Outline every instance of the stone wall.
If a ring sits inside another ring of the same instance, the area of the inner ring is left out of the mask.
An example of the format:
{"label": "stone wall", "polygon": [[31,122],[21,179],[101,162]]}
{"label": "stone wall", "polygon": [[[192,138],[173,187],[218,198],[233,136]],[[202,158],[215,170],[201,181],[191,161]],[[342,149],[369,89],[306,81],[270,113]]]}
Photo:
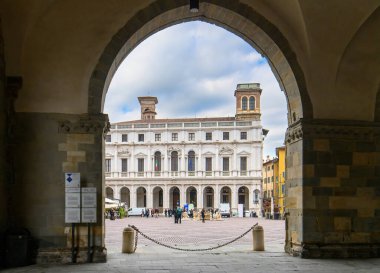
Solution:
{"label": "stone wall", "polygon": [[[93,243],[95,250],[94,261],[100,261],[105,260],[104,247],[104,225],[103,210],[104,202],[102,196],[104,186],[103,171],[103,134],[108,122],[107,115],[75,115],[32,113],[17,113],[16,118],[14,155],[15,159],[15,183],[11,188],[11,219],[10,224],[14,227],[23,227],[29,229],[32,235],[38,242],[38,249],[37,262],[69,262],[67,255],[71,246],[68,239],[71,234],[71,224],[65,224],[65,193],[64,172],[81,172],[81,186],[97,187],[98,199],[97,223],[93,225]],[[76,240],[80,248],[87,246],[87,232],[83,231],[87,224],[82,224],[77,227],[78,236]]]}
{"label": "stone wall", "polygon": [[[287,134],[287,159],[289,180],[287,182],[288,197],[287,234],[286,251],[306,258],[333,257],[380,257],[380,124],[368,122],[350,121],[316,120],[310,121],[302,121],[289,128]],[[302,180],[294,177],[303,177]]]}

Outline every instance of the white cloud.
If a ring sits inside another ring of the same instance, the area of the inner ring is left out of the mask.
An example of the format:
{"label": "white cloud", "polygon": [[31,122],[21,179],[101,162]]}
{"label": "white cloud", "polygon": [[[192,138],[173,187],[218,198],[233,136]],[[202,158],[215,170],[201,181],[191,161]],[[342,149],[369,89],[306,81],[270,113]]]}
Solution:
{"label": "white cloud", "polygon": [[179,24],[161,31],[146,39],[128,55],[117,71],[111,83],[105,102],[105,113],[109,114],[111,122],[140,119],[140,109],[137,97],[146,95],[157,96],[159,102],[157,106],[158,118],[193,117],[235,116],[235,102],[234,91],[238,83],[259,82],[263,90],[261,100],[262,126],[270,131],[264,143],[264,155],[269,154],[273,156],[275,152],[275,147],[282,145],[287,124],[285,94],[281,92],[278,84],[269,66],[260,54],[244,41],[230,32],[210,24],[199,22],[192,22]]}

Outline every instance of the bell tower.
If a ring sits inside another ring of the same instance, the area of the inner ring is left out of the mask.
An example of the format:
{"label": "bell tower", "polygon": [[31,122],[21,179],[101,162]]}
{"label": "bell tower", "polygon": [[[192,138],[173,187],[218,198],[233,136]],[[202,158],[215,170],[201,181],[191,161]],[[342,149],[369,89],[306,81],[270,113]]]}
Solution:
{"label": "bell tower", "polygon": [[243,84],[238,84],[235,91],[234,95],[236,98],[236,114],[235,116],[237,120],[260,120],[261,113],[260,110],[260,98],[262,90],[259,83],[247,83]]}
{"label": "bell tower", "polygon": [[141,107],[141,119],[144,120],[154,120],[157,113],[155,111],[155,106],[158,102],[157,97],[147,96],[143,96],[145,97],[138,97],[139,102]]}

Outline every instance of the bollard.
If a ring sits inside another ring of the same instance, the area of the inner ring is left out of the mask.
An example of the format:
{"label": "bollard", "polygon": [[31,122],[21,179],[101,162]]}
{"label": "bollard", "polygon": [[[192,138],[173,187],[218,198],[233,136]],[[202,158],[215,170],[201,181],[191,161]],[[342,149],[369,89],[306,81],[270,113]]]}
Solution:
{"label": "bollard", "polygon": [[253,239],[253,251],[264,251],[264,231],[262,226],[255,226],[252,231]]}
{"label": "bollard", "polygon": [[133,228],[127,227],[128,228],[124,228],[123,232],[122,249],[122,253],[134,253],[135,251],[135,232],[136,232]]}

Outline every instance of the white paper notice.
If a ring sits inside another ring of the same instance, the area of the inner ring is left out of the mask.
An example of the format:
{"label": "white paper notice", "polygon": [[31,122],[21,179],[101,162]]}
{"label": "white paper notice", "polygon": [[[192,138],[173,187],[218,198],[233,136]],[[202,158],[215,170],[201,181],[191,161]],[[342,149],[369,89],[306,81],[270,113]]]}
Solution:
{"label": "white paper notice", "polygon": [[80,208],[66,208],[65,211],[65,223],[80,223]]}
{"label": "white paper notice", "polygon": [[68,208],[80,208],[80,193],[66,193],[65,198],[65,207]]}
{"label": "white paper notice", "polygon": [[82,208],[82,223],[96,223],[96,208]]}

